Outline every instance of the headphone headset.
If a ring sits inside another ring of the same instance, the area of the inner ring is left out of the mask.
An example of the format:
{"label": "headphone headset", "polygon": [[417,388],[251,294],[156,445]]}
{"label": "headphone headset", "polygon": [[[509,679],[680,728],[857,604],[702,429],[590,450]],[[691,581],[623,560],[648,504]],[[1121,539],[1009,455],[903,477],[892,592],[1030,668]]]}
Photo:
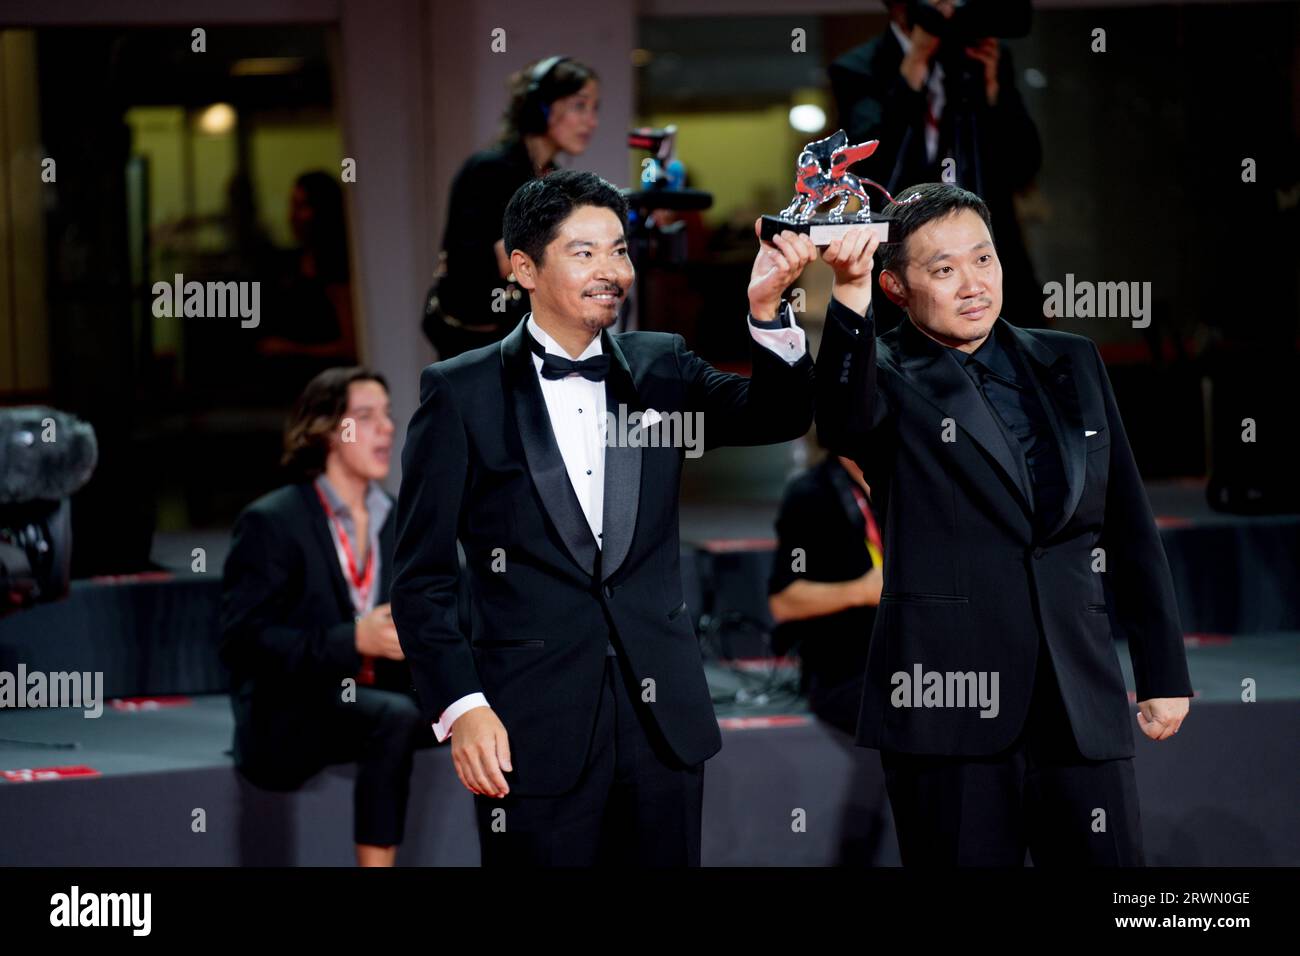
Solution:
{"label": "headphone headset", "polygon": [[570,60],[568,56],[551,56],[539,62],[532,72],[520,112],[520,131],[526,133],[546,133],[551,104],[541,101],[541,87],[552,71],[562,62]]}

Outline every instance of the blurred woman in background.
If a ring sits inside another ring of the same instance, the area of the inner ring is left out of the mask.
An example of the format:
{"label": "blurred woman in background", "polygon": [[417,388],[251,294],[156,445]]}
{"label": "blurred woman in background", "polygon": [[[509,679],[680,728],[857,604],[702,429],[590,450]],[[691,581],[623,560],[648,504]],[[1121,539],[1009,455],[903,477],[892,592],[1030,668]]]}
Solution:
{"label": "blurred woman in background", "polygon": [[[336,177],[318,170],[298,175],[290,195],[289,220],[297,246],[287,255],[271,300],[275,307],[266,326],[269,334],[258,343],[262,354],[307,356],[317,361],[312,374],[328,366],[355,360],[357,353],[351,296],[348,242],[342,190]],[[311,377],[307,375],[295,379],[298,383]]]}
{"label": "blurred woman in background", "polygon": [[554,55],[525,67],[510,78],[511,96],[496,143],[468,158],[453,181],[441,254],[434,285],[426,296],[423,331],[443,359],[499,340],[519,323],[530,307],[526,291],[516,284],[502,237],[502,221],[507,202],[521,185],[556,168],[557,154],[579,155],[587,149],[596,128],[599,99],[598,78],[592,69],[570,58]]}

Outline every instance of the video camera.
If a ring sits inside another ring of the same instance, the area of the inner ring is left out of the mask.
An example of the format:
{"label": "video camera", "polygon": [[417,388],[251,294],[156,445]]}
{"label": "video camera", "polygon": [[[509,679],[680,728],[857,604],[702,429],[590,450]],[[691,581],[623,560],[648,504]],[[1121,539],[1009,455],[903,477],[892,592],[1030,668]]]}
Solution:
{"label": "video camera", "polygon": [[908,7],[908,22],[943,40],[941,50],[945,47],[959,52],[983,38],[994,37],[1003,39],[1026,36],[1030,30],[1032,18],[1031,0],[955,0],[953,17],[945,17],[932,0],[910,0]]}

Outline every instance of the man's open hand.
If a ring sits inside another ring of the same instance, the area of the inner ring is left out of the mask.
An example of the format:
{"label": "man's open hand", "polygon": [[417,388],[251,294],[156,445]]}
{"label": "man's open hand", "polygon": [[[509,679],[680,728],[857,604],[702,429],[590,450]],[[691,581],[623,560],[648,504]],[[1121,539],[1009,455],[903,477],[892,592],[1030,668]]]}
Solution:
{"label": "man's open hand", "polygon": [[493,797],[503,797],[510,791],[502,771],[512,771],[507,731],[491,707],[475,707],[458,716],[452,727],[452,757],[454,766],[461,781],[472,793]]}
{"label": "man's open hand", "polygon": [[1139,702],[1139,712],[1137,719],[1142,731],[1150,738],[1157,741],[1166,739],[1176,734],[1189,711],[1190,700],[1186,696],[1172,698],[1154,698]]}

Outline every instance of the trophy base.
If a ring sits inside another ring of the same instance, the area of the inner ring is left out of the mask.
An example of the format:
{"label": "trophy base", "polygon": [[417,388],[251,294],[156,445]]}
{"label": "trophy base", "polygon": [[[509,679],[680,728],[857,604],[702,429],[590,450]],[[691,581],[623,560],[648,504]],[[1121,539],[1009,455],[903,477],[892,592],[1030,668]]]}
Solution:
{"label": "trophy base", "polygon": [[808,234],[815,246],[825,246],[842,237],[850,228],[866,226],[878,234],[882,243],[888,241],[889,229],[889,220],[880,218],[865,222],[859,222],[848,220],[838,223],[813,220],[805,222],[798,222],[771,215],[763,215],[760,228],[762,241],[770,241],[777,233],[788,230],[797,233]]}

